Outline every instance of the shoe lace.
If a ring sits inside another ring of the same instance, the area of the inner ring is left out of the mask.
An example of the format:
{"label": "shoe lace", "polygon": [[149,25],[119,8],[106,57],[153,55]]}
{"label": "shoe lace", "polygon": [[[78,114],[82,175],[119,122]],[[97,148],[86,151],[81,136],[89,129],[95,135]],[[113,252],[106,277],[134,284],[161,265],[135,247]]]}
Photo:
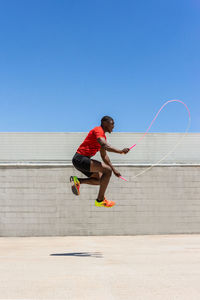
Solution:
{"label": "shoe lace", "polygon": [[106,206],[107,205],[111,202],[105,198],[104,198],[103,202]]}

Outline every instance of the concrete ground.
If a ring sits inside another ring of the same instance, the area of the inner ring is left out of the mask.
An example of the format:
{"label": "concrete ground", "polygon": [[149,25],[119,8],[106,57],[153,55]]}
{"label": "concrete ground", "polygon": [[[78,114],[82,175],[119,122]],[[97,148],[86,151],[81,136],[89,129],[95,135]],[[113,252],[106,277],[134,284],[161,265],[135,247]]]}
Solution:
{"label": "concrete ground", "polygon": [[158,236],[112,236],[44,237],[10,238],[0,238],[0,299],[54,299],[93,300],[103,299],[132,300],[167,299],[172,300],[179,299],[196,300],[200,299],[200,235],[162,235]]}

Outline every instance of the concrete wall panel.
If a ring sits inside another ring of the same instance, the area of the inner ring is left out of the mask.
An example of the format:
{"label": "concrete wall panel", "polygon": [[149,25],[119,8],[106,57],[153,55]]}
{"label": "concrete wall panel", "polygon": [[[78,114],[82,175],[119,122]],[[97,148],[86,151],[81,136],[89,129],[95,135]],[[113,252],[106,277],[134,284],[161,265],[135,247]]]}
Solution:
{"label": "concrete wall panel", "polygon": [[0,167],[0,236],[45,236],[80,235],[126,235],[149,234],[188,233],[200,233],[200,166],[175,166],[155,167],[143,175],[136,178],[133,177],[146,167],[122,166],[117,168],[130,182],[124,182],[113,175],[106,194],[107,198],[116,201],[116,206],[112,208],[98,208],[93,205],[98,192],[98,186],[81,185],[81,196],[76,196],[72,194],[69,182],[69,176],[73,174],[83,177],[80,173],[71,166],[65,167],[16,167]]}

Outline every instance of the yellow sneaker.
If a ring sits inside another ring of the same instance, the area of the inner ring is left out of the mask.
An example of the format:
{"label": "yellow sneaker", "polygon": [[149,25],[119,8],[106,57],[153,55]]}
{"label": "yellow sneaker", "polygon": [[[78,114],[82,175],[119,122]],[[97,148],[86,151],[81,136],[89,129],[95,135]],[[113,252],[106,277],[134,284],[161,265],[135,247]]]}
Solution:
{"label": "yellow sneaker", "polygon": [[115,202],[114,201],[110,201],[105,198],[104,199],[104,200],[100,202],[99,203],[96,199],[95,202],[95,206],[100,207],[111,207],[115,205]]}
{"label": "yellow sneaker", "polygon": [[70,179],[72,192],[76,195],[80,195],[80,183],[77,177],[78,176],[71,176]]}

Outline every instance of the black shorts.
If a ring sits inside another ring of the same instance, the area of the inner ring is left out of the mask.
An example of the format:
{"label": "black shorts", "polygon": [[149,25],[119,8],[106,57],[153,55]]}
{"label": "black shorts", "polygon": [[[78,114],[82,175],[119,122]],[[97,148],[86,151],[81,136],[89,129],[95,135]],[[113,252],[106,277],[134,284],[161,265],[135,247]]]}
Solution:
{"label": "black shorts", "polygon": [[88,177],[90,177],[93,173],[94,172],[90,172],[90,165],[91,161],[90,157],[81,155],[82,154],[76,153],[75,152],[74,158],[73,156],[72,162],[75,168],[81,172]]}

